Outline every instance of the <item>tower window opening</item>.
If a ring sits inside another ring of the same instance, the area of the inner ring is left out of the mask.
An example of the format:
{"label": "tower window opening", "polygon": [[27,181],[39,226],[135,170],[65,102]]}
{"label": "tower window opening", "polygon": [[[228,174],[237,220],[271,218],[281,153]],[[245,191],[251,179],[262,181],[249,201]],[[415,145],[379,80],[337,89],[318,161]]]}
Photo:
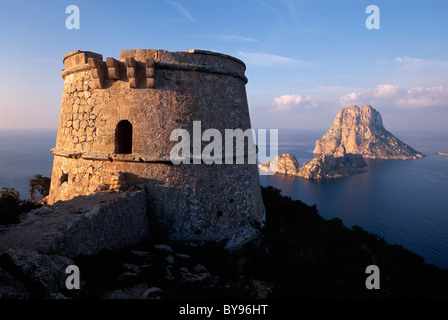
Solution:
{"label": "tower window opening", "polygon": [[117,125],[115,135],[115,153],[125,154],[129,154],[132,153],[132,147],[133,129],[132,124],[127,120],[121,120]]}

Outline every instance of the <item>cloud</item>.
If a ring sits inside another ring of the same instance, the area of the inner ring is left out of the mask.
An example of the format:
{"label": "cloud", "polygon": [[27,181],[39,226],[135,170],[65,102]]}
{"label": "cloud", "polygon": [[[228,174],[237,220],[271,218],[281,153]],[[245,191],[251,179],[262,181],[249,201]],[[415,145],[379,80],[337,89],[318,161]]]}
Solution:
{"label": "cloud", "polygon": [[411,67],[421,67],[436,66],[440,66],[447,67],[448,65],[448,61],[440,60],[430,60],[418,58],[414,58],[405,56],[403,57],[398,57],[394,59],[394,62],[403,65]]}
{"label": "cloud", "polygon": [[415,87],[408,90],[395,85],[386,84],[378,85],[375,89],[361,93],[355,92],[350,93],[340,98],[339,101],[342,106],[345,106],[353,104],[366,104],[388,106],[392,107],[411,108],[436,107],[448,106],[448,87],[441,86],[424,88],[426,87]]}
{"label": "cloud", "polygon": [[247,64],[262,66],[307,66],[312,65],[308,62],[304,61],[282,56],[277,55],[260,53],[252,52],[238,52],[238,56],[242,58],[245,62]]}
{"label": "cloud", "polygon": [[283,111],[290,110],[294,107],[302,107],[307,109],[316,108],[319,106],[320,100],[314,97],[308,96],[303,96],[295,94],[290,95],[284,95],[279,97],[275,97],[273,103],[276,107],[275,110]]}
{"label": "cloud", "polygon": [[196,21],[190,14],[186,8],[185,8],[180,4],[174,1],[170,0],[164,0],[168,3],[174,8],[181,14],[191,22],[196,23]]}
{"label": "cloud", "polygon": [[425,60],[424,59],[414,58],[403,56],[405,57],[398,57],[394,59],[394,62],[402,64],[420,64],[425,62]]}
{"label": "cloud", "polygon": [[210,34],[208,35],[204,35],[201,37],[208,38],[212,38],[216,39],[220,41],[231,42],[258,42],[258,39],[250,38],[237,35],[233,34]]}

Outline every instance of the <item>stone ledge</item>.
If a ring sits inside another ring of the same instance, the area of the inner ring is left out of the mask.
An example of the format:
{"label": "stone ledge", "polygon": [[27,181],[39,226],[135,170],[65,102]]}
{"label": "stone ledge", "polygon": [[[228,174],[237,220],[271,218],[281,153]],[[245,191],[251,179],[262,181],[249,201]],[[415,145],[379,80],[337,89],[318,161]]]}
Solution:
{"label": "stone ledge", "polygon": [[[149,155],[135,154],[125,154],[103,153],[96,153],[88,152],[84,153],[73,151],[68,151],[54,148],[50,150],[53,155],[63,157],[77,159],[94,160],[105,161],[128,162],[151,163],[158,163],[173,164],[170,157],[154,157]],[[245,158],[256,155],[257,151],[252,152],[245,152],[244,155],[236,154],[232,157],[228,157],[222,156],[222,161],[224,165],[227,161],[232,160],[232,164],[234,163],[234,159],[241,156]],[[202,157],[189,156],[190,163],[193,163],[194,159],[200,159],[211,162],[214,158],[212,157]],[[179,157],[177,160],[188,159],[188,157]]]}
{"label": "stone ledge", "polygon": [[103,153],[85,152],[85,153],[73,151],[68,151],[54,148],[50,150],[53,155],[63,157],[77,159],[93,160],[106,161],[129,162],[150,163],[167,163],[172,164],[172,163],[169,157],[155,157],[147,155],[135,154],[125,154]]}
{"label": "stone ledge", "polygon": [[64,69],[61,74],[61,76],[64,80],[65,78],[65,77],[69,75],[77,72],[86,71],[93,69],[97,68],[96,67],[91,65],[87,63],[87,64],[76,65],[67,69]]}
{"label": "stone ledge", "polygon": [[51,206],[39,208],[28,213],[19,224],[10,226],[0,232],[0,254],[6,252],[10,249],[15,250],[27,250],[52,255],[61,255],[72,259],[81,255],[94,255],[105,249],[112,250],[134,245],[149,236],[145,192],[142,190],[134,192],[101,192],[86,196],[79,196],[71,200],[58,202]]}
{"label": "stone ledge", "polygon": [[202,54],[206,55],[210,55],[224,58],[232,60],[241,64],[246,68],[246,64],[241,60],[235,57],[222,53],[213,51],[197,49],[187,49],[186,52],[189,53]]}
{"label": "stone ledge", "polygon": [[[88,51],[75,50],[65,55],[63,59],[65,68],[62,72],[61,76],[65,79],[68,75],[79,72],[92,70],[95,79],[99,79],[101,84],[98,88],[102,88],[103,82],[107,79],[129,81],[131,88],[141,88],[154,89],[154,80],[150,80],[145,86],[138,86],[135,71],[142,62],[137,61],[132,57],[126,57],[126,59],[118,60],[112,58],[108,58],[104,62],[102,55]],[[146,67],[150,70],[145,70],[147,78],[154,79],[154,67],[174,70],[200,72],[234,77],[241,80],[246,84],[248,80],[244,73],[246,66],[244,62],[234,57],[216,52],[195,49],[186,51],[187,54],[199,54],[213,56],[223,59],[231,60],[240,64],[243,66],[243,73],[230,70],[221,66],[202,65],[193,63],[169,62],[156,61],[149,59],[151,63],[146,63]],[[111,68],[110,73],[108,68]]]}
{"label": "stone ledge", "polygon": [[232,71],[224,69],[225,68],[220,69],[207,66],[184,63],[172,62],[155,62],[155,66],[159,69],[167,69],[183,71],[191,71],[207,73],[221,75],[231,76],[242,80],[246,85],[248,81],[247,77],[237,72]]}

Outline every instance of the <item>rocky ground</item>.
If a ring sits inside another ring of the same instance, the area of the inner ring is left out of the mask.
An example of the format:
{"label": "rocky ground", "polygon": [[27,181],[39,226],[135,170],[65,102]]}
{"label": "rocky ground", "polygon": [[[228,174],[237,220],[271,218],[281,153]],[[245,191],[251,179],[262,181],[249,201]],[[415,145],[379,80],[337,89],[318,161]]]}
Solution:
{"label": "rocky ground", "polygon": [[[59,299],[194,299],[231,298],[266,299],[272,294],[273,287],[271,283],[250,277],[244,274],[242,269],[247,261],[247,256],[242,257],[241,253],[230,254],[219,246],[205,247],[200,248],[172,246],[165,244],[152,244],[145,242],[131,248],[111,251],[105,251],[93,256],[82,256],[69,262],[65,257],[34,254],[19,255],[15,254],[3,255],[0,261],[0,284],[0,299],[20,299],[25,298],[38,299],[42,298]],[[65,266],[74,264],[79,267],[81,278],[80,289],[68,290],[65,286],[65,279],[69,276],[65,272]]]}
{"label": "rocky ground", "polygon": [[[448,299],[448,271],[424,263],[424,259],[400,246],[387,244],[385,240],[356,226],[350,229],[345,227],[340,219],[325,220],[319,215],[316,207],[281,195],[279,190],[268,187],[262,188],[266,214],[265,228],[258,228],[259,236],[257,240],[231,253],[225,250],[223,245],[217,244],[195,247],[177,243],[163,242],[155,238],[150,238],[131,246],[113,250],[104,250],[97,254],[80,256],[69,259],[61,256],[15,250],[7,251],[0,256],[0,298],[7,299],[29,298],[33,299],[48,298],[52,299],[95,300],[127,299],[140,300],[155,299],[165,301],[179,300],[242,299],[268,299],[272,300],[303,299]],[[80,289],[68,290],[65,285],[66,278],[65,267],[72,263],[80,268]],[[380,290],[370,290],[366,288],[366,268],[371,264],[380,268]]]}
{"label": "rocky ground", "polygon": [[234,298],[267,299],[272,291],[273,284],[242,274],[240,269],[246,260],[237,254],[232,256],[218,246],[199,248],[161,244],[151,245],[146,242],[136,247],[119,252],[107,253],[94,257],[86,257],[78,259],[80,270],[87,270],[82,286],[84,288],[77,293],[78,298],[120,299],[193,299]]}

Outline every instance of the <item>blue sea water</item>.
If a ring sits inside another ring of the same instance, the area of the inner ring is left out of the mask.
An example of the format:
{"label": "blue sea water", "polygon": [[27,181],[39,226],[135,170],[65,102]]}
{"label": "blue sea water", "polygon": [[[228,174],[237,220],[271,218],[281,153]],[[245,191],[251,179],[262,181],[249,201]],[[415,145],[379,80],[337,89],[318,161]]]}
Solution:
{"label": "blue sea water", "polygon": [[0,129],[0,188],[14,188],[19,192],[22,199],[29,198],[29,180],[33,178],[35,174],[40,174],[47,177],[51,177],[51,173],[53,160],[53,156],[49,150],[55,146],[57,130],[12,130]]}
{"label": "blue sea water", "polygon": [[[320,214],[327,219],[339,217],[347,227],[357,225],[384,238],[391,244],[399,244],[424,257],[426,262],[448,269],[448,156],[438,156],[437,152],[448,152],[448,134],[428,134],[394,133],[402,140],[427,155],[423,159],[413,160],[369,160],[367,171],[344,178],[317,182],[278,174],[271,176],[260,176],[260,181],[263,186],[271,185],[282,190],[283,194],[302,201],[310,205],[316,204]],[[28,181],[37,173],[50,177],[51,173],[53,157],[49,150],[55,145],[57,130],[0,130],[0,187],[15,187],[20,193],[22,198],[28,198]],[[324,132],[319,131],[279,130],[279,153],[289,152],[295,155],[301,165],[313,158],[312,152],[316,141]]]}
{"label": "blue sea water", "polygon": [[[316,204],[320,214],[327,219],[340,218],[347,227],[357,225],[384,238],[388,243],[400,245],[424,257],[426,262],[448,269],[448,156],[439,156],[436,152],[448,152],[448,134],[421,134],[401,133],[395,135],[403,141],[426,155],[424,158],[415,160],[367,160],[367,171],[344,178],[321,181],[312,181],[284,175],[260,176],[260,181],[263,186],[271,185],[281,190],[283,194],[302,201],[310,205]],[[285,131],[279,131],[279,153],[289,152],[296,156],[300,165],[312,159],[315,142],[325,132]]]}

